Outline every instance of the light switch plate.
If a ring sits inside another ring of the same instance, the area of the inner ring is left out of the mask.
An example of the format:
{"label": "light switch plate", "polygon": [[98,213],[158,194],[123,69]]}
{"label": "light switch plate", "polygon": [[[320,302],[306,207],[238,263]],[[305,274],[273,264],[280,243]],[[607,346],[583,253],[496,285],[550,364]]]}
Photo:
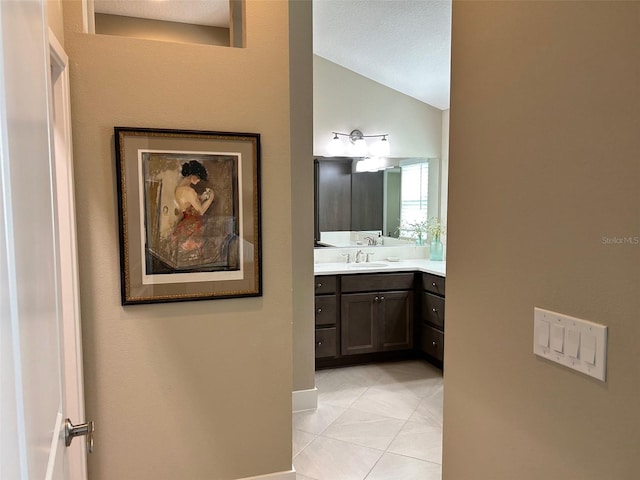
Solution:
{"label": "light switch plate", "polygon": [[[607,327],[596,323],[536,307],[534,307],[534,353],[540,356],[603,381],[606,380]],[[554,342],[554,333],[563,332],[564,338],[561,345],[569,347],[557,352],[558,339]],[[544,332],[549,332],[549,325],[551,332],[551,341],[547,345],[540,341],[540,336],[545,337]]]}

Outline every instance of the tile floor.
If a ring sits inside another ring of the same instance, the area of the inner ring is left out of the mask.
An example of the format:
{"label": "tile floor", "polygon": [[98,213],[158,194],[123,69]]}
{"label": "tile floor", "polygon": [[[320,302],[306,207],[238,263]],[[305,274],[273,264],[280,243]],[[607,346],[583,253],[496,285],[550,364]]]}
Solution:
{"label": "tile floor", "polygon": [[316,372],[316,386],[318,390],[318,410],[293,413],[293,463],[299,480],[441,480],[442,436],[442,402],[443,384],[442,371],[425,361],[408,361],[347,367]]}

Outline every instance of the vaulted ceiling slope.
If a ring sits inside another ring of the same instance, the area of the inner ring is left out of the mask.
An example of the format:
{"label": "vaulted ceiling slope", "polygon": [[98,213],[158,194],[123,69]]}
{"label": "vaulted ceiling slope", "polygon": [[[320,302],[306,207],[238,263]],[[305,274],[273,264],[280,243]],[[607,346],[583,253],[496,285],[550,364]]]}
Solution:
{"label": "vaulted ceiling slope", "polygon": [[314,53],[330,61],[412,97],[443,110],[449,108],[451,13],[451,0],[313,0],[313,29]]}

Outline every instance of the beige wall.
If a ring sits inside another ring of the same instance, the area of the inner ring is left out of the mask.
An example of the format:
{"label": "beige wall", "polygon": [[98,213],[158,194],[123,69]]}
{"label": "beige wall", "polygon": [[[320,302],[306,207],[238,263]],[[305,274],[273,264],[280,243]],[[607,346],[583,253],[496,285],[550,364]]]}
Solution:
{"label": "beige wall", "polygon": [[46,0],[47,23],[49,27],[54,34],[57,40],[64,46],[64,36],[63,17],[62,0]]}
{"label": "beige wall", "polygon": [[313,142],[313,72],[312,49],[312,1],[295,1],[289,3],[290,26],[290,92],[291,114],[291,160],[292,226],[293,276],[292,280],[293,294],[293,391],[311,389],[315,387],[315,327],[314,302],[313,261],[313,229],[314,187],[312,146]]}
{"label": "beige wall", "polygon": [[[640,244],[604,245],[603,237],[640,237],[640,2],[453,2],[452,80],[447,287],[447,334],[445,354],[444,447],[444,480],[507,480],[571,479],[590,480],[630,480],[640,478],[640,416],[637,409],[640,396],[640,317]],[[608,376],[606,384],[533,356],[533,306],[544,307],[609,326]]]}
{"label": "beige wall", "polygon": [[314,100],[313,107],[314,155],[328,155],[326,148],[330,140],[332,130],[348,134],[354,129],[359,129],[366,135],[384,133],[388,133],[393,157],[431,157],[440,158],[441,154],[442,111],[406,95],[400,93],[318,56],[313,56],[314,80],[313,90]]}
{"label": "beige wall", "polygon": [[[64,3],[66,49],[70,58],[75,169],[87,414],[96,422],[96,452],[88,458],[91,480],[232,479],[291,469],[292,312],[291,167],[289,124],[288,10],[286,1],[249,1],[246,7],[246,49],[161,42],[81,33],[82,20],[80,2]],[[120,307],[120,282],[113,126],[128,126],[256,132],[262,134],[263,297],[253,298]]]}

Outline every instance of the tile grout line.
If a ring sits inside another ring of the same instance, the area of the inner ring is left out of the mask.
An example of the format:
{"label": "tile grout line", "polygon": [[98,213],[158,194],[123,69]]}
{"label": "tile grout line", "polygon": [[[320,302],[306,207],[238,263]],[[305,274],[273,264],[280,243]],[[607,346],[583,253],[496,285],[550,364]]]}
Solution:
{"label": "tile grout line", "polygon": [[[418,408],[424,397],[417,397],[420,401],[416,405],[416,406],[408,416],[403,422],[403,423],[391,440],[385,449],[382,454],[362,480],[366,480],[367,478],[375,468],[380,461],[384,456],[386,454],[397,455],[392,452],[389,452],[389,449],[400,433],[409,421],[410,418],[414,415]],[[414,458],[403,455],[402,456],[409,458]],[[425,460],[419,459],[415,459],[418,460],[423,461]]]}
{"label": "tile grout line", "polygon": [[[433,393],[421,396],[412,392],[420,400],[405,419],[390,417],[385,415],[373,414],[387,419],[400,421],[403,423],[385,448],[381,449],[341,439],[325,436],[324,433],[350,410],[360,411],[366,413],[372,413],[352,406],[373,388],[380,385],[380,378],[384,375],[380,374],[374,379],[368,379],[366,385],[356,382],[365,389],[351,401],[346,407],[337,405],[327,404],[329,406],[343,410],[339,415],[328,423],[322,430],[317,433],[293,428],[313,436],[313,439],[300,450],[292,460],[296,458],[320,438],[334,441],[349,445],[368,448],[380,452],[380,455],[373,465],[361,480],[366,480],[382,459],[386,454],[409,458],[426,464],[437,465],[441,467],[441,463],[431,461],[399,453],[394,453],[389,451],[390,447],[410,421],[410,418],[415,415],[423,401],[427,398],[434,395]],[[431,420],[436,422],[441,428],[441,423],[438,417],[432,409],[427,407],[426,410]],[[399,381],[394,379],[393,384],[402,384],[406,381]],[[413,421],[412,423],[422,423]],[[330,375],[322,375],[327,377]]]}

